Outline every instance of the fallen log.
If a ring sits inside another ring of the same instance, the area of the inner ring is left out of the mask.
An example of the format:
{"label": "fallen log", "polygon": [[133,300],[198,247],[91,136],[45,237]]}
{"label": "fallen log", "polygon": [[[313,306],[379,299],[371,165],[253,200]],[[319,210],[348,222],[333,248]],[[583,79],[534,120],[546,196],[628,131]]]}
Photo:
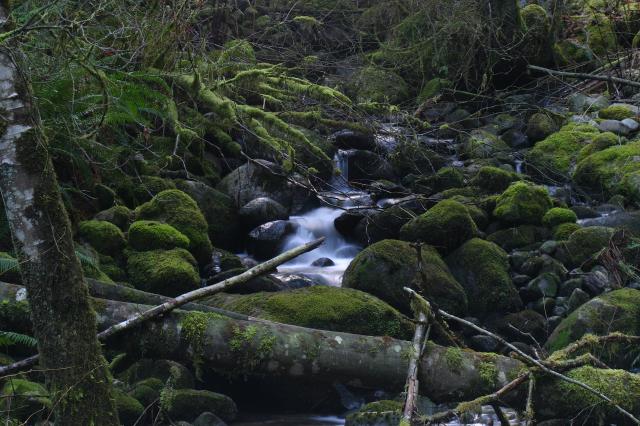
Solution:
{"label": "fallen log", "polygon": [[[116,336],[106,340],[107,345],[123,349],[132,354],[143,353],[187,363],[197,363],[204,368],[240,376],[266,376],[280,380],[294,380],[328,383],[338,382],[360,388],[402,391],[405,383],[412,343],[387,337],[374,337],[311,329],[290,325],[237,320],[217,314],[177,310],[137,325],[122,337]],[[525,365],[519,361],[494,354],[486,354],[429,344],[421,361],[418,380],[424,385],[421,391],[435,402],[450,402],[473,398],[493,392],[495,388],[506,385]],[[103,330],[151,308],[143,305],[98,299],[94,299],[99,329]],[[11,306],[21,292],[21,287],[0,283],[0,301]]]}
{"label": "fallen log", "polygon": [[534,65],[528,65],[528,69],[545,73],[557,76],[585,80],[589,80],[604,81],[617,84],[640,88],[640,82],[624,79],[618,77],[605,75],[597,75],[585,73],[570,72],[554,70]]}

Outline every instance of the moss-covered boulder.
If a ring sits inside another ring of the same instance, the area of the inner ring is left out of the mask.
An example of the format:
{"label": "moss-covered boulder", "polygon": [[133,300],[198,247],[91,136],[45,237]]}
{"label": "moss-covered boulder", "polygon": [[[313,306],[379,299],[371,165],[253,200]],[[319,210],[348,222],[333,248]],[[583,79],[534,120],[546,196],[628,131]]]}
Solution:
{"label": "moss-covered boulder", "polygon": [[574,211],[566,208],[555,207],[548,210],[543,216],[542,221],[544,225],[550,228],[554,228],[559,225],[565,223],[577,223],[577,216]]}
{"label": "moss-covered boulder", "polygon": [[500,193],[507,189],[513,182],[520,180],[520,177],[515,173],[497,167],[485,166],[480,168],[477,173],[471,181],[471,184],[480,188],[489,193]]}
{"label": "moss-covered boulder", "polygon": [[143,415],[145,407],[135,398],[120,391],[115,391],[114,394],[119,420],[125,426],[130,426],[137,423]]}
{"label": "moss-covered boulder", "polygon": [[144,220],[134,222],[130,227],[128,231],[128,236],[129,244],[134,250],[141,251],[145,251],[163,249],[182,248],[187,249],[190,243],[189,239],[183,234],[170,225],[155,221],[148,221]]}
{"label": "moss-covered boulder", "polygon": [[485,130],[478,129],[472,131],[466,139],[461,151],[461,154],[467,158],[476,159],[492,158],[501,153],[508,152],[510,149],[508,145],[498,136]]}
{"label": "moss-covered boulder", "polygon": [[402,227],[400,231],[400,238],[407,241],[420,241],[434,246],[445,253],[450,252],[477,234],[477,227],[470,215],[466,206],[456,201],[450,200],[445,200],[438,203],[423,214],[413,219]]}
{"label": "moss-covered boulder", "polygon": [[192,388],[195,384],[195,380],[193,375],[186,367],[179,363],[171,360],[143,358],[135,362],[118,375],[118,379],[131,384],[144,384],[157,389],[157,383],[154,381],[159,381],[163,384],[170,380],[173,388],[178,389]]}
{"label": "moss-covered boulder", "polygon": [[423,246],[421,251],[423,271],[426,277],[426,283],[422,281],[418,271],[417,250],[407,242],[395,240],[385,240],[376,243],[361,251],[351,263],[345,272],[342,283],[343,287],[361,290],[374,295],[406,313],[410,313],[409,301],[403,287],[409,287],[420,293],[446,310],[463,316],[467,307],[467,297],[461,286],[452,276],[447,266],[433,247]]}
{"label": "moss-covered boulder", "polygon": [[177,181],[177,187],[195,200],[208,225],[208,232],[209,238],[213,245],[223,248],[230,249],[238,249],[238,236],[241,230],[236,207],[232,197],[200,182],[194,181]]}
{"label": "moss-covered boulder", "polygon": [[117,257],[124,247],[126,243],[125,237],[122,231],[114,224],[104,221],[90,220],[79,223],[78,234],[80,238],[88,243],[100,253]]}
{"label": "moss-covered boulder", "polygon": [[212,245],[208,235],[208,225],[203,215],[196,202],[187,194],[179,190],[168,190],[160,193],[148,202],[140,206],[136,210],[136,215],[139,220],[153,220],[167,223],[185,235],[190,240],[189,250],[194,256],[200,264],[204,265],[210,261],[212,249]]}
{"label": "moss-covered boulder", "polygon": [[636,116],[635,112],[628,106],[619,104],[613,105],[602,109],[598,112],[598,116],[603,119],[619,120],[623,120],[627,118],[631,118]]}
{"label": "moss-covered boulder", "polygon": [[553,236],[554,240],[561,241],[568,240],[572,234],[576,231],[581,228],[578,224],[569,222],[567,223],[562,223],[557,226],[553,230]]}
{"label": "moss-covered boulder", "polygon": [[497,245],[488,241],[474,238],[449,255],[446,260],[453,275],[463,287],[469,298],[469,312],[476,315],[484,315],[496,312],[511,312],[521,308],[522,304],[516,288],[513,283],[509,274],[509,262],[507,253]]}
{"label": "moss-covered boulder", "polygon": [[[533,409],[536,414],[541,420],[560,417],[582,424],[630,424],[629,419],[611,404],[606,403],[598,396],[580,386],[568,382],[564,380],[547,376],[536,381],[536,392],[534,392]],[[631,413],[640,413],[640,382],[640,375],[623,370],[609,369],[600,369],[589,366],[584,366],[565,373],[569,378],[585,384],[608,397],[621,407]]]}
{"label": "moss-covered boulder", "polygon": [[550,17],[545,8],[537,4],[528,4],[520,10],[520,16],[522,25],[524,32],[524,39],[522,43],[523,49],[523,53],[528,62],[535,64],[546,64],[551,60],[552,56],[551,44],[552,40],[551,31],[552,26]]}
{"label": "moss-covered boulder", "polygon": [[94,217],[94,220],[102,221],[106,221],[114,224],[123,231],[127,230],[130,224],[133,219],[134,215],[133,211],[127,207],[123,205],[118,205],[110,208],[97,213]]}
{"label": "moss-covered boulder", "polygon": [[526,168],[533,173],[545,176],[549,176],[566,180],[575,164],[581,149],[588,145],[591,141],[599,132],[596,128],[588,125],[577,125],[572,123],[565,126],[559,131],[552,134],[543,140],[537,143],[525,156],[525,161],[533,166]]}
{"label": "moss-covered boulder", "polygon": [[367,335],[388,336],[407,339],[412,333],[411,326],[397,310],[372,295],[354,289],[325,286],[315,286],[306,288],[272,293],[256,293],[248,295],[237,295],[222,297],[213,300],[216,304],[225,309],[278,322],[319,329]]}
{"label": "moss-covered boulder", "polygon": [[212,412],[223,420],[227,422],[233,421],[237,415],[238,409],[232,399],[224,395],[206,390],[180,389],[172,392],[164,408],[171,419],[191,422],[204,412]]}
{"label": "moss-covered boulder", "polygon": [[629,288],[624,288],[601,295],[580,306],[559,324],[549,337],[545,345],[551,352],[558,350],[588,334],[599,335],[606,335],[613,332],[619,332],[631,335],[640,335],[640,290]]}
{"label": "moss-covered boulder", "polygon": [[572,233],[564,245],[567,256],[566,262],[569,267],[578,267],[608,246],[611,238],[614,232],[614,228],[594,226],[581,228]]}
{"label": "moss-covered boulder", "polygon": [[128,395],[134,398],[146,407],[151,405],[160,398],[162,390],[165,386],[165,382],[157,378],[149,378],[136,383],[133,385],[128,393]]}
{"label": "moss-covered boulder", "polygon": [[579,162],[573,175],[574,182],[601,195],[605,200],[616,194],[621,194],[636,202],[640,201],[640,160],[640,140],[624,145],[616,145],[590,155]]}
{"label": "moss-covered boulder", "polygon": [[389,155],[389,161],[394,172],[399,176],[405,176],[410,174],[421,175],[428,175],[436,172],[445,165],[446,161],[442,156],[433,150],[419,143],[412,141],[404,141],[399,143]]}
{"label": "moss-covered boulder", "polygon": [[384,103],[397,104],[407,99],[409,94],[409,89],[407,83],[397,73],[372,66],[367,66],[356,72],[347,84],[344,91],[351,96],[359,103]]}
{"label": "moss-covered boulder", "polygon": [[39,419],[48,417],[49,413],[52,408],[52,404],[45,387],[38,383],[23,379],[11,378],[4,383],[1,394],[3,401],[3,412],[10,413],[12,417],[24,422],[28,420],[34,422]]}
{"label": "moss-covered boulder", "polygon": [[540,224],[544,215],[552,206],[552,202],[550,197],[546,188],[521,182],[516,182],[511,185],[498,197],[493,214],[496,218],[502,222],[515,225],[524,224]]}
{"label": "moss-covered boulder", "polygon": [[420,183],[430,187],[434,192],[438,192],[453,188],[462,188],[465,184],[464,176],[458,168],[452,167],[445,167],[437,171],[435,175],[426,178]]}
{"label": "moss-covered boulder", "polygon": [[590,143],[581,149],[579,153],[577,158],[578,164],[584,159],[590,155],[596,152],[601,151],[608,148],[613,146],[621,144],[626,140],[611,132],[604,132],[597,135],[592,139]]}
{"label": "moss-covered boulder", "polygon": [[131,284],[138,289],[167,296],[176,296],[198,288],[200,283],[200,279],[197,269],[197,264],[193,256],[184,249],[177,248],[170,250],[157,250],[141,252],[131,252],[127,260],[127,270]]}
{"label": "moss-covered boulder", "polygon": [[540,112],[531,116],[527,124],[526,134],[532,142],[537,142],[544,139],[558,130],[558,126],[553,118],[548,114]]}

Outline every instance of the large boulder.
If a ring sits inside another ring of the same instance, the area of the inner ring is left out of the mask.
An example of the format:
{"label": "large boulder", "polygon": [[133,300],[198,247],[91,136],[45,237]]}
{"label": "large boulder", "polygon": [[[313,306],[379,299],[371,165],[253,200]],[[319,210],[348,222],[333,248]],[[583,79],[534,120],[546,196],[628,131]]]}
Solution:
{"label": "large boulder", "polygon": [[515,173],[497,167],[485,166],[479,169],[477,175],[471,180],[470,184],[476,186],[489,193],[500,193],[506,190],[510,185],[512,183],[520,179],[520,177]]}
{"label": "large boulder", "polygon": [[359,103],[385,103],[396,104],[401,102],[408,98],[409,94],[409,88],[404,79],[394,72],[373,66],[367,66],[354,73],[345,86],[345,92]]}
{"label": "large boulder", "polygon": [[619,332],[631,335],[640,335],[640,290],[629,288],[624,288],[601,295],[585,303],[579,307],[559,324],[549,337],[545,345],[551,352],[561,349],[573,342],[588,334],[599,335],[605,335],[615,332]]}
{"label": "large boulder", "polygon": [[260,225],[251,231],[248,236],[249,238],[248,244],[250,252],[262,259],[267,259],[278,254],[287,236],[294,232],[295,228],[294,224],[288,221],[282,220],[277,220]]}
{"label": "large boulder", "polygon": [[78,234],[81,239],[85,241],[102,254],[113,256],[118,256],[124,247],[126,242],[123,232],[114,224],[106,221],[90,220],[79,223]]}
{"label": "large boulder", "polygon": [[497,199],[495,208],[493,213],[496,218],[502,222],[515,225],[524,224],[532,224],[537,225],[541,223],[544,215],[552,206],[552,201],[546,188],[521,182],[515,182],[508,187]]}
{"label": "large boulder", "polygon": [[208,236],[213,245],[231,250],[239,248],[238,245],[240,230],[239,222],[236,207],[231,197],[207,185],[197,181],[177,181],[177,187],[189,195],[196,202],[202,213],[208,225]]}
{"label": "large boulder", "polygon": [[238,214],[244,226],[251,229],[268,222],[279,220],[287,220],[289,217],[285,208],[278,202],[267,197],[259,197],[246,204],[239,209]]}
{"label": "large boulder", "polygon": [[518,226],[499,230],[490,234],[487,238],[487,240],[497,244],[505,250],[510,251],[514,249],[527,247],[546,240],[549,235],[549,231],[543,227],[531,225],[520,225]]}
{"label": "large boulder", "polygon": [[159,250],[130,253],[127,262],[127,270],[130,281],[136,288],[149,292],[173,297],[198,288],[200,283],[200,278],[198,274],[196,261],[192,255],[184,249],[177,248],[170,250]]}
{"label": "large boulder", "polygon": [[420,241],[434,246],[445,253],[450,252],[477,234],[478,230],[466,206],[456,201],[450,200],[445,200],[438,203],[426,212],[407,223],[400,230],[400,238],[407,241]]}
{"label": "large boulder", "polygon": [[221,295],[210,302],[225,309],[273,321],[318,329],[337,331],[366,335],[385,335],[401,338],[408,338],[412,333],[410,324],[406,320],[397,310],[372,295],[354,289],[325,286],[316,286],[273,293],[258,293],[247,295]]}
{"label": "large boulder", "polygon": [[133,211],[127,207],[123,205],[118,205],[99,212],[94,216],[94,220],[101,221],[106,221],[114,224],[123,231],[127,230],[130,224],[133,219],[134,215]]}
{"label": "large boulder", "polygon": [[180,248],[187,249],[190,243],[189,239],[183,234],[170,225],[155,221],[136,221],[130,227],[128,233],[128,238],[130,247],[138,251],[147,251],[151,250]]}
{"label": "large boulder", "polygon": [[580,228],[571,234],[563,247],[566,259],[561,259],[570,267],[579,267],[609,245],[610,240],[614,233],[614,229],[606,227],[594,226],[592,227]]}
{"label": "large boulder", "polygon": [[528,122],[526,132],[529,139],[534,142],[537,142],[544,139],[548,136],[557,131],[558,127],[553,118],[549,114],[542,113],[537,113],[531,116]]}
{"label": "large boulder", "polygon": [[212,249],[212,245],[208,235],[208,225],[195,200],[185,193],[179,190],[167,190],[159,193],[148,202],[140,206],[136,210],[137,218],[141,220],[153,220],[167,223],[185,235],[190,240],[189,250],[201,265],[205,265],[210,261]]}
{"label": "large boulder", "polygon": [[342,283],[343,287],[358,289],[374,295],[406,313],[410,313],[409,301],[404,287],[412,288],[447,311],[461,315],[466,314],[467,298],[461,286],[452,276],[447,266],[433,247],[423,245],[421,251],[423,272],[426,279],[426,284],[418,272],[417,250],[407,242],[395,240],[385,240],[376,243],[360,252],[351,263],[345,272]]}
{"label": "large boulder", "polygon": [[474,238],[463,245],[447,257],[447,263],[453,275],[463,287],[469,299],[469,309],[470,313],[481,316],[497,312],[512,312],[522,307],[522,302],[509,274],[509,262],[507,253],[497,245],[488,241]]}
{"label": "large boulder", "polygon": [[388,161],[382,156],[374,152],[363,150],[354,150],[348,157],[348,179],[352,181],[369,182],[381,179],[393,179],[393,173],[392,168]]}
{"label": "large boulder", "polygon": [[[163,385],[170,379],[173,389],[192,388],[195,384],[195,378],[188,368],[177,362],[171,360],[143,358],[137,361],[118,374],[117,378],[122,381],[132,384],[139,383],[149,380],[160,380]],[[152,384],[147,382],[147,386]]]}
{"label": "large boulder", "polygon": [[[280,165],[263,160],[256,161],[245,164],[236,169],[223,178],[221,182],[217,185],[217,189],[230,197],[236,208],[240,208],[256,198],[267,197],[276,201],[286,208],[290,214],[298,212],[309,198],[309,192],[302,187],[291,182]],[[295,175],[290,178],[299,178]]]}
{"label": "large boulder", "polygon": [[395,205],[380,211],[375,211],[370,214],[364,216],[355,226],[355,237],[363,244],[368,245],[386,239],[396,239],[399,237],[400,229],[414,217],[407,208],[400,205]]}
{"label": "large boulder", "polygon": [[504,153],[510,150],[509,146],[498,136],[485,130],[478,129],[471,132],[464,143],[461,153],[463,155],[467,158],[476,159],[493,158],[500,153]]}

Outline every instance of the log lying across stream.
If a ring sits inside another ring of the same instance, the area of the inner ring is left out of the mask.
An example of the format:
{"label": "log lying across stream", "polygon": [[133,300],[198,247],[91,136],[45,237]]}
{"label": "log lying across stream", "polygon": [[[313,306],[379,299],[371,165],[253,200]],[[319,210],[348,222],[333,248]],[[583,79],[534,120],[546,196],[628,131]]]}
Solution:
{"label": "log lying across stream", "polygon": [[[189,363],[196,362],[207,368],[239,375],[261,375],[284,380],[299,380],[331,383],[336,381],[357,387],[401,391],[405,383],[411,343],[387,337],[375,337],[312,329],[263,321],[239,320],[210,311],[206,313],[179,310],[142,325],[106,343],[122,346],[130,352],[152,354],[157,358],[166,358]],[[513,379],[524,364],[503,356],[446,348],[434,344],[428,347],[420,368],[421,392],[436,402],[450,402],[471,399],[491,392]],[[104,329],[149,308],[151,306],[112,300],[94,299],[99,329]],[[0,282],[0,300],[9,304],[15,303],[21,287]],[[131,291],[130,295],[141,300],[146,297],[143,292]],[[127,291],[114,286],[112,290],[122,296]],[[198,307],[186,305],[189,310]],[[90,285],[94,290],[100,285]]]}

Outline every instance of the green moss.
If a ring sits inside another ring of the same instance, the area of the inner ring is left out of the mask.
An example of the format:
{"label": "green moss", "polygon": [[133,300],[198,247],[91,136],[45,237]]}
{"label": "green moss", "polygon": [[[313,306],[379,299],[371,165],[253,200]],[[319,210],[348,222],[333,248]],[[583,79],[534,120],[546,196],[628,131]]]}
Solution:
{"label": "green moss", "polygon": [[451,371],[456,372],[461,372],[464,365],[464,359],[462,349],[455,347],[448,347],[444,355],[447,366]]}
{"label": "green moss", "polygon": [[400,238],[407,241],[420,241],[434,246],[446,254],[474,236],[478,230],[466,207],[461,203],[451,200],[445,200],[438,203],[425,213],[415,218],[403,226],[400,231]]}
{"label": "green moss", "polygon": [[369,403],[363,406],[357,411],[348,415],[347,416],[345,425],[352,426],[383,425],[398,425],[400,421],[403,407],[403,403],[399,401],[389,400],[382,400]]}
{"label": "green moss", "polygon": [[493,388],[497,385],[498,381],[498,371],[495,363],[489,362],[481,362],[477,365],[479,376],[482,382],[483,386]]}
{"label": "green moss", "polygon": [[136,399],[120,391],[115,391],[114,393],[119,420],[125,425],[132,425],[136,423],[142,415],[144,411],[143,405]]}
{"label": "green moss", "polygon": [[393,72],[372,66],[367,66],[356,72],[346,88],[346,92],[354,98],[356,102],[361,103],[371,102],[397,104],[407,99],[409,95],[409,89],[407,84],[400,76]]}
{"label": "green moss", "polygon": [[561,224],[566,223],[573,223],[577,222],[577,216],[571,209],[555,207],[547,211],[543,217],[542,222],[544,225],[550,228],[554,228]]}
{"label": "green moss", "polygon": [[204,346],[204,340],[206,333],[206,329],[210,320],[222,319],[221,315],[215,313],[193,312],[188,312],[180,322],[181,330],[186,339],[192,347],[195,353],[201,353]]}
{"label": "green moss", "polygon": [[607,199],[616,194],[623,195],[636,203],[640,202],[640,162],[633,160],[640,155],[640,140],[623,145],[617,145],[592,154],[580,161],[573,175],[574,182],[595,192],[602,194],[603,198]]}
{"label": "green moss", "polygon": [[130,227],[128,233],[129,244],[134,250],[141,251],[146,251],[159,249],[188,248],[190,243],[188,238],[170,225],[154,221],[136,221]]}
{"label": "green moss", "polygon": [[382,240],[362,250],[351,263],[345,272],[342,283],[343,287],[357,289],[373,295],[381,299],[405,313],[411,314],[409,303],[404,287],[409,287],[419,292],[426,298],[449,312],[459,315],[465,315],[467,307],[467,299],[464,291],[458,282],[452,276],[447,266],[433,247],[425,245],[421,248],[422,270],[426,279],[420,276],[418,266],[417,250],[407,242],[395,240]]}
{"label": "green moss", "polygon": [[471,184],[476,186],[489,193],[500,193],[507,189],[511,183],[520,179],[520,177],[516,174],[497,167],[487,166],[483,166],[478,172],[471,182]]}
{"label": "green moss", "polygon": [[33,421],[43,418],[47,418],[50,410],[52,409],[52,404],[47,391],[41,384],[22,379],[10,378],[4,385],[2,389],[2,396],[7,407],[10,407],[11,416],[25,422],[28,420]]}
{"label": "green moss", "polygon": [[124,235],[120,229],[112,223],[104,221],[91,220],[79,223],[79,236],[93,247],[100,253],[114,256],[118,256],[124,247],[126,243]]}
{"label": "green moss", "polygon": [[402,176],[410,174],[420,175],[433,173],[442,167],[446,162],[444,158],[434,151],[426,147],[419,143],[412,141],[403,141],[390,153],[389,160],[393,168],[397,175]]}
{"label": "green moss", "polygon": [[550,197],[546,188],[529,184],[522,182],[517,182],[512,184],[498,197],[493,214],[499,220],[505,223],[512,224],[540,224],[544,215],[552,206],[552,202]]}
{"label": "green moss", "polygon": [[556,226],[553,230],[553,238],[558,241],[568,240],[572,234],[576,231],[581,228],[577,223],[562,223]]}
{"label": "green moss", "polygon": [[601,151],[612,146],[619,145],[623,144],[621,138],[613,133],[609,132],[605,132],[600,134],[593,138],[592,142],[587,145],[581,149],[577,158],[578,163],[590,155],[596,152]]}
{"label": "green moss", "polygon": [[510,149],[508,145],[499,137],[491,133],[484,130],[479,129],[477,130],[473,130],[469,135],[462,149],[461,154],[468,158],[493,158],[498,154],[504,152],[508,152]]}
{"label": "green moss", "polygon": [[550,114],[539,112],[531,116],[528,122],[526,132],[531,141],[536,142],[544,139],[558,130],[558,126]]}
{"label": "green moss", "polygon": [[615,30],[614,24],[605,14],[594,14],[592,19],[585,29],[585,41],[594,53],[598,55],[610,55],[615,53],[618,49],[617,36]]}
{"label": "green moss", "polygon": [[102,220],[110,222],[115,225],[123,231],[127,230],[133,216],[133,212],[127,207],[122,205],[118,205],[110,208],[106,210],[99,212],[96,216],[96,220]]}
{"label": "green moss", "polygon": [[559,40],[553,47],[553,54],[555,59],[559,65],[565,67],[569,66],[582,65],[593,60],[593,52],[585,45],[570,39]]}
{"label": "green moss", "polygon": [[521,307],[522,303],[519,298],[518,293],[510,278],[508,256],[506,252],[495,244],[478,238],[474,238],[449,255],[446,260],[453,275],[463,287],[471,303],[469,305],[470,312],[476,315],[483,315],[496,312],[509,312]]}
{"label": "green moss", "polygon": [[612,105],[600,110],[598,114],[600,118],[604,119],[619,120],[623,120],[627,118],[635,117],[636,114],[628,107],[624,105]]}
{"label": "green moss", "polygon": [[274,293],[259,293],[237,296],[223,302],[221,306],[226,309],[278,322],[319,329],[345,332],[368,335],[407,337],[411,335],[411,328],[400,313],[379,299],[358,290],[321,286]]}
{"label": "green moss", "polygon": [[195,260],[191,254],[183,249],[173,249],[171,250],[158,250],[143,252],[132,252],[127,259],[127,270],[132,284],[138,289],[168,296],[176,296],[198,288],[200,283],[200,278],[197,271]]}
{"label": "green moss", "polygon": [[450,88],[452,85],[451,81],[439,78],[435,78],[428,81],[423,87],[419,94],[417,99],[418,103],[422,103],[440,94],[446,88]]}
{"label": "green moss", "polygon": [[524,54],[529,62],[540,64],[548,62],[550,55],[549,47],[551,39],[550,35],[551,27],[551,21],[549,16],[544,8],[536,4],[528,4],[520,10],[520,20],[524,31],[523,44]]}
{"label": "green moss", "polygon": [[150,201],[140,206],[136,210],[136,214],[139,219],[157,220],[169,224],[186,236],[190,240],[189,250],[201,264],[209,263],[212,250],[212,245],[208,236],[208,225],[203,215],[195,201],[187,194],[178,190],[166,190],[158,194]]}
{"label": "green moss", "polygon": [[614,232],[613,228],[594,226],[596,227],[585,227],[577,230],[572,233],[567,241],[564,245],[565,250],[567,251],[568,257],[567,265],[571,267],[579,267],[585,262],[591,259],[605,248],[609,246],[610,240]]}
{"label": "green moss", "polygon": [[445,167],[437,171],[435,175],[426,178],[423,183],[429,186],[436,192],[438,192],[452,188],[459,188],[463,187],[465,183],[464,176],[459,169],[452,167]]}
{"label": "green moss", "polygon": [[568,175],[575,163],[581,149],[593,140],[599,132],[596,128],[586,125],[577,125],[571,124],[565,126],[558,132],[552,134],[543,140],[537,143],[525,156],[526,161],[532,164],[539,169],[541,174],[550,174],[555,177],[566,179]]}

